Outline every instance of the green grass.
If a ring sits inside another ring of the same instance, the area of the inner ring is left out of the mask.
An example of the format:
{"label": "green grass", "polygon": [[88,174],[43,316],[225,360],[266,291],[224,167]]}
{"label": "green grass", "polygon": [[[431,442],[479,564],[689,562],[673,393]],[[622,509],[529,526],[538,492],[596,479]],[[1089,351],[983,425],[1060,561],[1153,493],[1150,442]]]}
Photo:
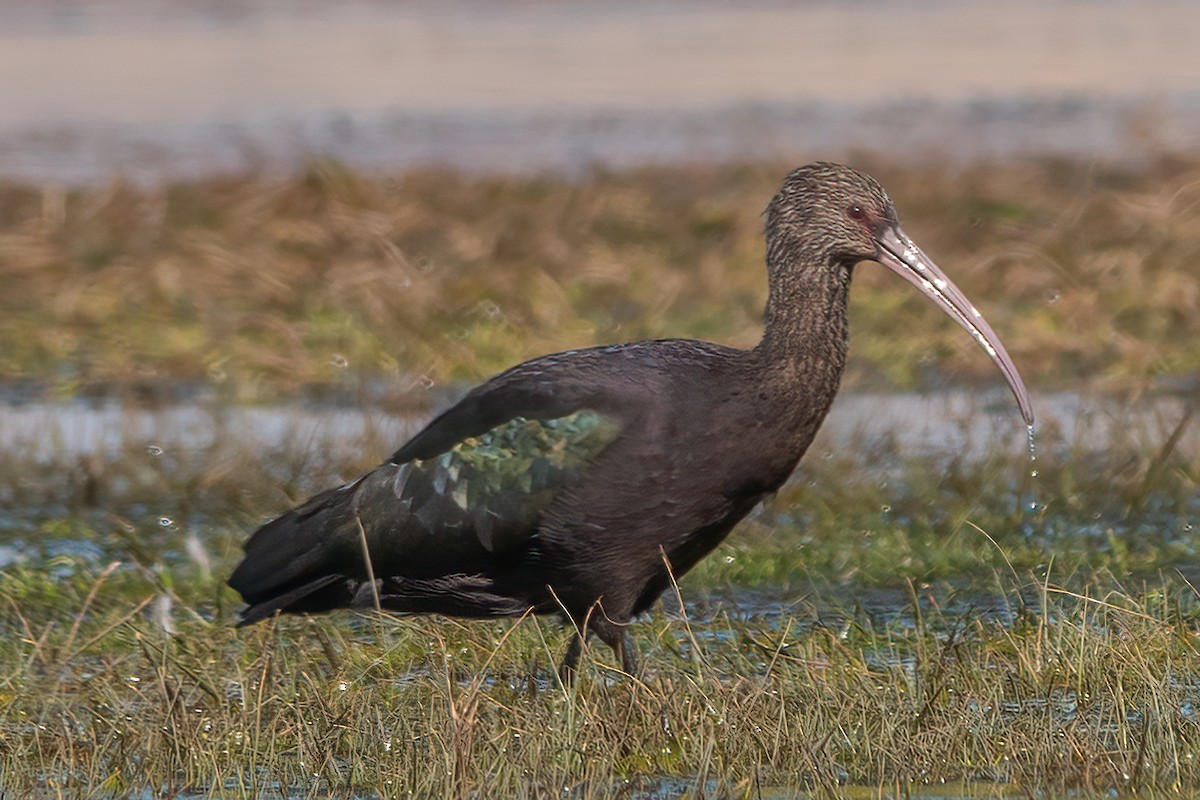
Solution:
{"label": "green grass", "polygon": [[181,594],[164,588],[162,577],[126,567],[97,573],[59,563],[57,575],[10,569],[0,580],[0,598],[9,608],[0,654],[6,677],[0,681],[0,762],[8,792],[116,797],[148,789],[234,796],[307,795],[617,797],[669,777],[717,796],[758,796],[758,792],[838,794],[850,785],[903,794],[947,782],[983,791],[1122,793],[1155,789],[1193,791],[1200,783],[1195,594],[1180,585],[1141,594],[1070,595],[1043,589],[1002,595],[1018,611],[1008,624],[978,614],[944,615],[916,588],[901,625],[850,609],[836,627],[817,625],[804,612],[748,618],[723,614],[695,621],[658,612],[634,628],[648,671],[641,681],[616,674],[607,653],[591,649],[582,680],[570,688],[557,683],[551,668],[565,641],[560,629],[541,622],[460,623],[429,618],[284,620],[241,631],[226,626],[217,585],[175,574]]}

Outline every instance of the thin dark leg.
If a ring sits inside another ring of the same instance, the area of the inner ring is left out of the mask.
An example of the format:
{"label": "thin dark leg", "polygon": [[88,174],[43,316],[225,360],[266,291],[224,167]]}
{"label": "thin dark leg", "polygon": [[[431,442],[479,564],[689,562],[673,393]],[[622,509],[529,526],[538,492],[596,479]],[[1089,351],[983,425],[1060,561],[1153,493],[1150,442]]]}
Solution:
{"label": "thin dark leg", "polygon": [[640,674],[637,654],[625,625],[602,620],[592,619],[582,635],[578,630],[574,633],[559,669],[559,676],[564,684],[571,685],[576,677],[585,637],[594,632],[600,640],[612,648],[617,661],[626,674],[636,677]]}
{"label": "thin dark leg", "polygon": [[611,647],[622,670],[629,675],[635,677],[639,674],[637,654],[629,637],[626,624],[612,622],[606,619],[597,619],[592,621],[591,628],[602,641]]}
{"label": "thin dark leg", "polygon": [[559,669],[560,680],[566,685],[571,685],[577,673],[578,662],[583,648],[583,638],[577,630],[573,634],[569,645]]}

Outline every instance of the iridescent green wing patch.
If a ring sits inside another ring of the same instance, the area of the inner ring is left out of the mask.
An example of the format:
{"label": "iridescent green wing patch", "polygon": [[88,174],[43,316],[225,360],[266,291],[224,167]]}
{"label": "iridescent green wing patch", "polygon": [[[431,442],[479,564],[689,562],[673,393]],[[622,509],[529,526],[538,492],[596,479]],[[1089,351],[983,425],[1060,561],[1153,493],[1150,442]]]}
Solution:
{"label": "iridescent green wing patch", "polygon": [[470,524],[486,550],[499,552],[527,536],[540,514],[573,476],[616,437],[619,427],[611,420],[593,411],[583,411],[546,421],[517,417],[477,437],[467,438],[437,458],[410,461],[408,474],[398,494],[427,529]]}

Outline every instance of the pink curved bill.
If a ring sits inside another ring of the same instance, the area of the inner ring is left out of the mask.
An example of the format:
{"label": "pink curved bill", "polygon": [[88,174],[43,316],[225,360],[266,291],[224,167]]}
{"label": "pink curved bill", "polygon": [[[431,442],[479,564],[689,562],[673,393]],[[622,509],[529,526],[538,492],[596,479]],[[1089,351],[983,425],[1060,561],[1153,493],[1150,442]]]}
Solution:
{"label": "pink curved bill", "polygon": [[887,225],[874,238],[879,248],[878,261],[912,284],[970,333],[1002,372],[1016,399],[1026,424],[1032,426],[1034,422],[1034,415],[1027,390],[1015,366],[999,338],[979,312],[936,264],[924,254],[898,226]]}

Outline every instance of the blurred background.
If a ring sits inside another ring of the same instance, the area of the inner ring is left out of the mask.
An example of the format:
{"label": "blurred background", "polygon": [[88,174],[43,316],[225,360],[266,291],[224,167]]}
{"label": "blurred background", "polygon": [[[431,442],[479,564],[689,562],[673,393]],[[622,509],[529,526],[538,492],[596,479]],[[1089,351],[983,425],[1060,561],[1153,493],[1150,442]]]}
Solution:
{"label": "blurred background", "polygon": [[[849,160],[888,185],[909,233],[949,272],[1000,332],[1034,393],[1042,442],[1042,499],[1024,500],[1026,466],[967,483],[969,504],[990,490],[995,508],[1086,508],[1074,478],[1056,500],[1045,469],[1057,452],[1065,476],[1085,454],[1113,467],[1092,473],[1097,493],[1118,482],[1140,508],[1163,475],[1176,481],[1167,513],[1174,536],[1196,515],[1195,409],[1200,338],[1200,63],[1190,51],[1200,34],[1200,11],[1182,0],[1022,2],[511,2],[7,2],[0,6],[0,444],[9,456],[0,485],[6,560],[95,546],[94,556],[126,554],[126,531],[153,531],[151,553],[181,553],[184,536],[232,555],[246,525],[380,459],[428,416],[476,382],[526,357],[571,347],[660,336],[693,336],[750,347],[759,337],[765,292],[760,214],[788,169],[815,158]],[[850,367],[820,450],[848,459],[888,446],[899,456],[1028,458],[1025,431],[995,369],[967,336],[895,277],[866,265],[855,273]],[[89,508],[124,522],[58,525],[62,537],[37,534]],[[1132,513],[1105,494],[1122,526]]]}
{"label": "blurred background", "polygon": [[0,175],[91,184],[116,176],[145,183],[223,173],[295,171],[315,156],[331,157],[351,167],[390,171],[438,162],[475,172],[582,174],[598,166],[778,159],[788,162],[859,152],[942,162],[1029,155],[1121,159],[1192,149],[1200,113],[1200,68],[1188,52],[1200,30],[1200,13],[1184,0],[969,3],[935,0],[885,2],[588,2],[283,2],[115,0],[88,2],[6,0],[0,12]]}
{"label": "blurred background", "polygon": [[[150,530],[148,559],[182,552],[186,536],[231,558],[245,527],[323,485],[377,462],[428,416],[486,376],[540,352],[676,334],[751,346],[759,337],[765,292],[760,214],[788,169],[813,159],[844,159],[877,175],[891,191],[909,232],[955,278],[1001,334],[1034,393],[1043,448],[1042,483],[1029,487],[1024,465],[963,483],[966,503],[1012,510],[1088,510],[1075,468],[1083,456],[1110,465],[1088,473],[1106,508],[1088,521],[1101,532],[1130,526],[1161,478],[1174,481],[1154,529],[1182,537],[1196,513],[1195,402],[1200,371],[1200,158],[1199,10],[1183,0],[1020,2],[543,2],[27,2],[0,3],[0,442],[9,456],[0,479],[5,560],[62,552],[125,556],[130,535]],[[967,336],[894,276],[860,267],[852,303],[852,354],[844,389],[819,449],[850,460],[889,446],[898,458],[1028,458],[1025,432],[994,368]],[[1062,467],[1062,498],[1045,476],[1053,463]]]}
{"label": "blurred background", "polygon": [[[386,455],[417,423],[487,375],[545,351],[656,336],[689,336],[749,346],[758,338],[765,294],[760,213],[788,169],[816,158],[848,161],[877,175],[891,191],[909,232],[956,279],[1001,333],[1036,397],[1044,446],[1104,452],[1117,432],[1142,456],[1124,479],[1134,489],[1196,443],[1191,416],[1200,372],[1200,233],[1200,67],[1192,57],[1200,16],[1187,1],[903,2],[447,2],[7,1],[0,3],[0,443],[14,457],[0,493],[25,535],[67,507],[196,504],[199,488],[238,487],[221,501],[259,516]],[[896,278],[865,266],[855,274],[851,365],[822,449],[835,454],[888,440],[911,452],[1026,455],[1025,431],[995,369],[967,336]],[[143,516],[173,521],[180,509]]]}

